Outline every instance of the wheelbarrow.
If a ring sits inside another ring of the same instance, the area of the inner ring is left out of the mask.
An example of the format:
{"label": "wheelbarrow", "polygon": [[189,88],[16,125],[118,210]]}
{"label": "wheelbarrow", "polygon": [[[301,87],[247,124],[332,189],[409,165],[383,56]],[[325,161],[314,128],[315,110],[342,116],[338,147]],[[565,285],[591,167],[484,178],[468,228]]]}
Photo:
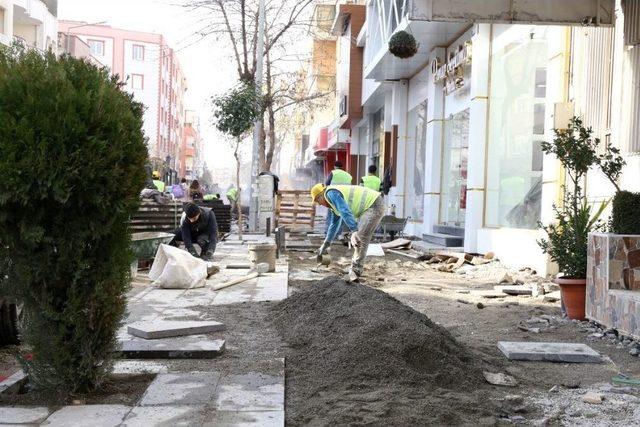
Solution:
{"label": "wheelbarrow", "polygon": [[173,234],[164,232],[142,232],[138,233],[132,233],[132,238],[131,247],[136,259],[131,266],[132,277],[137,276],[138,264],[138,260],[149,260],[154,258],[160,244],[165,244],[170,242],[174,236]]}
{"label": "wheelbarrow", "polygon": [[400,237],[404,237],[404,230],[407,223],[410,217],[402,218],[398,218],[392,215],[387,215],[382,218],[378,229],[381,233],[383,238],[388,234],[393,241],[396,237],[396,235]]}

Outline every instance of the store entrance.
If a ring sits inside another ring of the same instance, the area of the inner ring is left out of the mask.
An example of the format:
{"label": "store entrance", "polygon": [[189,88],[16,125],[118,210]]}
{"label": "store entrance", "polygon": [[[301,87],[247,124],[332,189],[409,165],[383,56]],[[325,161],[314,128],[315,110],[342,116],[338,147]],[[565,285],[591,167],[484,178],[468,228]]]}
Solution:
{"label": "store entrance", "polygon": [[447,226],[464,227],[466,206],[468,155],[469,127],[469,108],[458,113],[451,115],[449,119],[445,121],[445,126],[441,197],[440,210],[440,223]]}

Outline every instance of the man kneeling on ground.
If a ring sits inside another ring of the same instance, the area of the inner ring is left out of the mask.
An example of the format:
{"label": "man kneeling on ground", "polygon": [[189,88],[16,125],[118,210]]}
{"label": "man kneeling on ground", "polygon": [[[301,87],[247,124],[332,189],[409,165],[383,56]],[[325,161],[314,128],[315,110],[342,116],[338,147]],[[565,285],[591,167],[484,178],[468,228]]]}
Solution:
{"label": "man kneeling on ground", "polygon": [[[361,277],[364,267],[364,262],[369,244],[375,230],[378,226],[385,212],[385,206],[381,193],[365,187],[349,185],[331,185],[326,187],[322,184],[316,184],[311,191],[311,195],[314,202],[330,209],[334,214],[330,221],[324,242],[319,250],[319,257],[326,253],[335,237],[340,230],[342,221],[347,225],[351,232],[351,243],[355,248],[352,261],[350,276]],[[359,218],[360,224],[356,223]]]}
{"label": "man kneeling on ground", "polygon": [[217,223],[214,212],[207,208],[200,207],[192,203],[189,203],[185,206],[180,228],[176,230],[175,235],[170,244],[177,247],[180,241],[184,243],[187,251],[194,257],[199,257],[194,245],[194,243],[201,247],[201,258],[204,260],[211,260],[215,251],[218,235],[218,230]]}

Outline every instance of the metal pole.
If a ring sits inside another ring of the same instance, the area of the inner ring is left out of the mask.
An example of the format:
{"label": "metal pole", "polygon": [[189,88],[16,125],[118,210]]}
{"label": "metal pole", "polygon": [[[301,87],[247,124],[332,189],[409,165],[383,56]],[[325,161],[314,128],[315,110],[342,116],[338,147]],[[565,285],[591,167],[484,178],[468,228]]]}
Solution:
{"label": "metal pole", "polygon": [[[254,136],[252,157],[251,180],[249,190],[250,200],[249,231],[257,231],[258,227],[258,198],[257,179],[259,171],[259,142],[261,137],[263,125],[262,118],[260,114],[254,125]],[[265,0],[259,0],[259,17],[256,56],[257,60],[255,80],[258,93],[262,95],[263,76],[265,21]]]}

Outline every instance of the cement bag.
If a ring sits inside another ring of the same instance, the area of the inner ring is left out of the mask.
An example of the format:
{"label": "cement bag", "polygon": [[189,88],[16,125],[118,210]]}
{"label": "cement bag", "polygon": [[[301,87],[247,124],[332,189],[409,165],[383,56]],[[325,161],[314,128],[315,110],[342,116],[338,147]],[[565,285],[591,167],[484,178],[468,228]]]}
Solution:
{"label": "cement bag", "polygon": [[149,274],[149,278],[154,280],[153,285],[161,288],[170,289],[187,289],[204,287],[207,276],[207,263],[200,259],[193,257],[187,252],[178,248],[164,244],[160,244],[155,259]]}

